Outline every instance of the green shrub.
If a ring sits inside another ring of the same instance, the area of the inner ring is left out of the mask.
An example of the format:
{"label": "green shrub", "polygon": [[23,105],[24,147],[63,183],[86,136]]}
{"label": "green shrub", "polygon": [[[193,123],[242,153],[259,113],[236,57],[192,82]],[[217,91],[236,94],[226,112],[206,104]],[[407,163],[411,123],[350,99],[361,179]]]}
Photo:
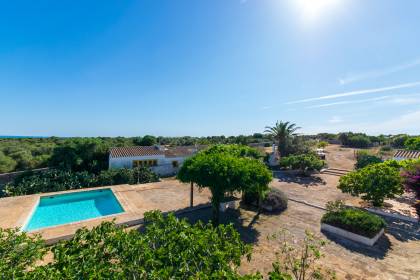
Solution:
{"label": "green shrub", "polygon": [[318,171],[322,169],[325,165],[324,161],[319,159],[316,155],[312,154],[303,154],[299,155],[294,155],[286,157],[282,157],[279,162],[280,166],[284,168],[291,169],[300,170],[301,173],[305,175],[309,172],[312,171]]}
{"label": "green shrub", "polygon": [[[242,256],[250,256],[251,247],[242,241],[239,234],[232,225],[221,225],[216,228],[209,224],[198,223],[193,226],[185,220],[177,219],[172,213],[165,217],[159,211],[145,213],[145,223],[144,230],[126,230],[109,222],[105,222],[91,230],[85,229],[78,230],[73,238],[67,241],[62,241],[52,247],[53,257],[52,262],[30,269],[18,267],[26,279],[189,279],[222,279],[240,279],[235,269],[240,265]],[[16,247],[10,248],[18,252],[19,245],[11,243]],[[18,258],[21,262],[25,261],[24,254]],[[232,276],[228,278],[222,277],[228,275]]]}
{"label": "green shrub", "polygon": [[287,209],[288,203],[288,199],[285,193],[277,189],[271,188],[270,190],[262,202],[262,208],[267,211],[272,212],[276,212],[283,211]]}
{"label": "green shrub", "polygon": [[411,137],[407,139],[406,140],[404,143],[404,147],[408,150],[420,150],[420,136],[416,137]]}
{"label": "green shrub", "polygon": [[102,186],[122,184],[130,184],[154,182],[158,181],[158,176],[147,168],[143,167],[142,168],[130,169],[116,169],[103,171],[98,175],[92,174],[85,171],[83,172],[73,172],[65,170],[52,169],[42,172],[33,173],[29,172],[23,174],[17,177],[13,182],[6,185],[3,191],[3,195],[10,196],[25,195],[30,194],[61,191],[84,188]]}
{"label": "green shrub", "polygon": [[402,179],[401,178],[398,164],[394,161],[387,161],[387,162],[369,165],[361,169],[349,173],[340,178],[338,188],[344,192],[356,196],[361,195],[362,200],[370,201],[375,206],[382,206],[385,198],[392,198],[403,193]]}
{"label": "green shrub", "polygon": [[0,228],[0,273],[1,279],[21,279],[24,275],[26,269],[36,261],[42,259],[46,252],[43,241],[38,236],[32,237],[28,236],[25,232],[21,232],[17,229],[4,229]]}
{"label": "green shrub", "polygon": [[326,224],[340,228],[351,232],[357,234],[365,236],[371,238],[375,236],[382,228],[386,227],[385,221],[380,217],[363,210],[351,208],[342,208],[335,211],[329,211],[322,216],[321,222]]}
{"label": "green shrub", "polygon": [[383,152],[388,152],[392,151],[392,147],[387,145],[385,146],[383,146],[379,149]]}
{"label": "green shrub", "polygon": [[356,162],[355,167],[356,169],[360,169],[372,164],[381,163],[382,161],[382,159],[365,151],[358,151],[357,155],[356,156]]}

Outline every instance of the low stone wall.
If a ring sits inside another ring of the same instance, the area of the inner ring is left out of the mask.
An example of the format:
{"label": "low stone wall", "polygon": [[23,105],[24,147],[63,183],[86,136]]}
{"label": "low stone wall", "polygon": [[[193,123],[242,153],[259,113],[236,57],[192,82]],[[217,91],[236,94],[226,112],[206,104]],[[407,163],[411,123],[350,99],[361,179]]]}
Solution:
{"label": "low stone wall", "polygon": [[15,172],[7,173],[0,174],[0,185],[8,183],[12,181],[18,176],[26,172],[42,172],[47,170],[50,168],[38,168],[40,169],[36,169],[24,171],[19,171]]}

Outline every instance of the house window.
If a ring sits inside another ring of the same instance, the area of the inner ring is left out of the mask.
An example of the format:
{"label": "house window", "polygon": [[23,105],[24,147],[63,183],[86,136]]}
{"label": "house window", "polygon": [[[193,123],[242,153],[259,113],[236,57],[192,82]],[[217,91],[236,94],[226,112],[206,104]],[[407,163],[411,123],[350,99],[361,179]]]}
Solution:
{"label": "house window", "polygon": [[157,166],[157,160],[155,159],[151,159],[153,160],[133,160],[133,165],[132,163],[133,168],[140,167],[146,167]]}
{"label": "house window", "polygon": [[172,166],[175,168],[177,168],[179,165],[178,161],[172,161]]}

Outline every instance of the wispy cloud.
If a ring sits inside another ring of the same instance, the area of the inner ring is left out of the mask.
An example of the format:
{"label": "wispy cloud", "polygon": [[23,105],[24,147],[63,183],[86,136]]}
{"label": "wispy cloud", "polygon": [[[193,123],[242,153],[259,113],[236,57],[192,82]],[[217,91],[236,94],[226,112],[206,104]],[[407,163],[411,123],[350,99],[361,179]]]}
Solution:
{"label": "wispy cloud", "polygon": [[382,77],[391,74],[399,72],[418,66],[420,66],[420,59],[417,59],[410,62],[382,69],[377,69],[359,73],[346,75],[346,76],[339,79],[339,83],[342,85],[364,80],[369,79]]}
{"label": "wispy cloud", "polygon": [[328,95],[312,98],[304,99],[288,102],[285,104],[293,104],[311,102],[316,101],[333,99],[351,96],[362,95],[370,94],[374,93],[385,92],[399,89],[408,88],[412,88],[420,85],[420,81],[409,83],[408,83],[391,86],[385,87],[376,88],[359,90],[339,93],[337,94]]}
{"label": "wispy cloud", "polygon": [[420,103],[420,92],[415,94],[405,94],[397,96],[389,95],[372,98],[352,100],[340,101],[336,102],[326,103],[315,105],[305,107],[306,109],[330,107],[343,105],[352,104],[364,103],[365,104],[373,102],[376,103],[387,103],[399,105],[409,105],[416,104]]}
{"label": "wispy cloud", "polygon": [[323,104],[315,105],[306,107],[304,107],[308,109],[315,108],[319,108],[330,107],[340,105],[353,104],[362,103],[373,102],[382,100],[390,98],[390,96],[384,96],[380,97],[374,98],[355,100],[343,101],[327,103]]}

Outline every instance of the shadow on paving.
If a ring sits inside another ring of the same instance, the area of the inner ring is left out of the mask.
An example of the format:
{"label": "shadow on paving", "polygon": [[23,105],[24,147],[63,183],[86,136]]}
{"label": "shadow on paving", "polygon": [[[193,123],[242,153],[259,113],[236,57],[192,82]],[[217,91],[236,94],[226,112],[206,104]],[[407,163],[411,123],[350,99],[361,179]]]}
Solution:
{"label": "shadow on paving", "polygon": [[390,241],[388,237],[384,235],[380,238],[374,246],[369,246],[352,241],[336,235],[325,231],[321,232],[331,241],[338,245],[343,247],[349,251],[359,253],[372,258],[379,259],[384,259],[386,256],[388,251],[392,246]]}
{"label": "shadow on paving", "polygon": [[420,239],[420,223],[404,221],[405,220],[396,219],[389,217],[384,217],[386,216],[382,217],[385,219],[388,225],[386,231],[387,233],[391,235],[398,240],[403,242],[412,241],[419,241]]}
{"label": "shadow on paving", "polygon": [[[257,242],[260,234],[253,226],[258,222],[258,216],[256,212],[254,217],[251,222],[247,222],[245,219],[241,218],[240,212],[240,208],[238,209],[229,209],[225,212],[220,214],[220,224],[228,224],[232,223],[236,229],[240,234],[243,241],[248,244]],[[191,224],[200,221],[207,223],[211,221],[212,213],[212,208],[206,208],[187,213],[176,215],[180,218],[187,218]]]}
{"label": "shadow on paving", "polygon": [[306,187],[312,186],[325,185],[326,185],[326,183],[322,178],[315,176],[307,176],[307,177],[288,175],[290,174],[286,174],[279,172],[275,172],[274,176],[279,182],[294,183],[302,185]]}

